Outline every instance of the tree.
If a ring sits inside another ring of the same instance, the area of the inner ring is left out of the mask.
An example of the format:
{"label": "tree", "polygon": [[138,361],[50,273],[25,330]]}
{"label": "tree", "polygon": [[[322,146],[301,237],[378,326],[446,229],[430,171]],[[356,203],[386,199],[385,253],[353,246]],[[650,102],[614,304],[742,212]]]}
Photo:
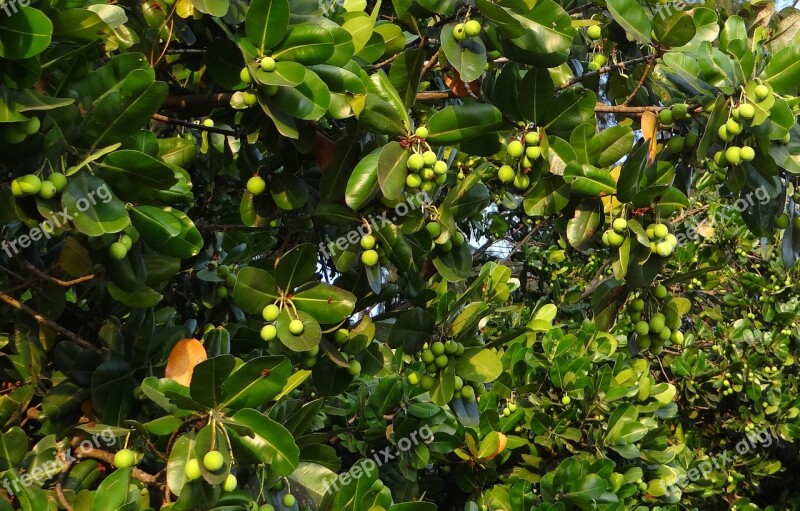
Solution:
{"label": "tree", "polygon": [[149,0],[114,4],[5,2],[0,13],[0,223],[0,355],[4,384],[0,400],[0,510],[305,510],[358,511],[653,509],[788,509],[796,506],[798,415],[798,275],[800,132],[797,122],[800,70],[799,11],[765,2],[721,6],[642,1],[367,0]]}

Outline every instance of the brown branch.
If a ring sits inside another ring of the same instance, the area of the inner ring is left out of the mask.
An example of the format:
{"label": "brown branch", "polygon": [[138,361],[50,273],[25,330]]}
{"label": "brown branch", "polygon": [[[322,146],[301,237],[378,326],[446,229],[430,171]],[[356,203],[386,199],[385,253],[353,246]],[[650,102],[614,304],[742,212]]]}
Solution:
{"label": "brown branch", "polygon": [[644,70],[641,78],[633,90],[625,100],[622,104],[622,106],[627,106],[632,99],[633,99],[644,84],[646,80],[648,75],[651,70],[656,59],[656,54],[653,54],[649,60],[647,65]]}
{"label": "brown branch", "polygon": [[210,127],[205,126],[201,123],[195,123],[174,118],[169,117],[159,114],[154,114],[151,119],[169,124],[178,125],[200,130],[230,136],[239,136],[236,131],[224,128]]}
{"label": "brown branch", "polygon": [[66,281],[59,279],[41,271],[28,261],[20,258],[21,263],[27,270],[37,275],[41,279],[52,283],[62,287],[71,287],[75,285],[95,279],[98,275],[93,274]]}
{"label": "brown branch", "polygon": [[204,94],[167,97],[161,108],[165,110],[176,110],[196,108],[213,108],[225,106],[229,106],[233,93],[218,93],[216,94]]}
{"label": "brown branch", "polygon": [[447,90],[448,91],[437,91],[421,92],[417,94],[416,99],[418,101],[435,101],[458,98],[456,94],[451,91]]}
{"label": "brown branch", "polygon": [[422,70],[420,77],[424,77],[427,73],[431,71],[438,61],[438,52],[433,55],[425,65]]}
{"label": "brown branch", "polygon": [[12,297],[0,291],[0,301],[4,302],[14,308],[26,313],[39,323],[47,326],[79,345],[88,349],[96,349],[96,347],[81,337],[40,314],[34,310],[18,301]]}
{"label": "brown branch", "polygon": [[587,79],[609,73],[616,70],[623,69],[628,66],[634,65],[648,61],[651,57],[647,56],[604,66],[595,71],[591,71],[581,75],[572,78],[566,83],[556,88],[556,91],[559,91],[581,82]]}

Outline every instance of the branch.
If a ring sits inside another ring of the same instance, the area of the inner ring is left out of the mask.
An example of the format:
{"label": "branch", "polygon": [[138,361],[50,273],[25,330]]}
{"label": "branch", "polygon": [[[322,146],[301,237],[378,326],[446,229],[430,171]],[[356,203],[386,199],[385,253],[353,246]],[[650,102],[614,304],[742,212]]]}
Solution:
{"label": "branch", "polygon": [[632,99],[633,99],[644,84],[646,80],[648,75],[652,68],[656,58],[656,54],[653,54],[649,60],[647,66],[646,66],[641,78],[633,90],[625,100],[622,104],[622,106],[627,106]]}
{"label": "branch", "polygon": [[[89,448],[81,447],[76,454],[76,458],[83,458],[94,459],[106,463],[107,465],[114,466],[114,454],[93,447]],[[159,484],[157,478],[139,469],[134,467],[131,475],[136,479],[146,484],[157,485]]]}
{"label": "branch", "polygon": [[563,85],[556,87],[556,91],[560,91],[589,78],[609,73],[615,70],[622,69],[628,66],[634,65],[645,62],[652,58],[650,55],[646,57],[642,57],[609,65],[602,67],[595,71],[591,71],[573,78]]}
{"label": "branch", "polygon": [[224,106],[229,106],[233,93],[219,93],[215,94],[206,94],[175,96],[167,97],[161,108],[167,110],[177,110],[195,108],[212,108]]}
{"label": "branch", "polygon": [[239,136],[236,131],[224,128],[212,127],[207,127],[200,123],[195,123],[174,118],[173,118],[158,114],[154,114],[151,119],[169,124],[177,125],[214,133],[230,136]]}
{"label": "branch", "polygon": [[14,308],[26,313],[39,323],[47,326],[71,340],[77,344],[87,349],[96,349],[96,347],[81,337],[40,314],[34,310],[18,301],[12,297],[0,291],[0,301],[4,302]]}
{"label": "branch", "polygon": [[68,281],[61,280],[41,271],[28,261],[24,259],[20,259],[21,262],[26,269],[35,274],[41,279],[45,280],[62,287],[71,287],[75,285],[95,279],[98,275],[93,274],[81,277]]}

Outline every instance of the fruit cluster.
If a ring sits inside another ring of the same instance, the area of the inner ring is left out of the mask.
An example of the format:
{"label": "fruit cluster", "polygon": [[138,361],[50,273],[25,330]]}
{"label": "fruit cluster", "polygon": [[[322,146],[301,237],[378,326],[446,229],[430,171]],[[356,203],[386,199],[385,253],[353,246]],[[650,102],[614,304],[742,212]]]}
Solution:
{"label": "fruit cluster", "polygon": [[449,230],[442,228],[442,226],[437,220],[432,220],[425,225],[426,229],[433,240],[435,249],[441,253],[447,253],[451,251],[453,247],[459,247],[463,245],[465,241],[465,237],[463,233],[459,231],[452,235]]}
{"label": "fruit cluster", "polygon": [[[261,71],[268,73],[274,72],[277,66],[275,59],[269,56],[263,56],[258,62],[258,66]],[[254,92],[248,91],[244,91],[242,94],[242,102],[247,106],[255,106],[258,102],[257,96]],[[239,77],[242,82],[249,85],[253,81],[250,71],[247,66],[246,66],[241,69]],[[268,96],[272,96],[278,92],[278,87],[270,84],[261,88]]]}
{"label": "fruit cluster", "polygon": [[[425,391],[431,390],[435,384],[435,376],[456,362],[455,358],[464,354],[464,347],[461,343],[451,340],[445,342],[437,341],[430,343],[425,343],[419,354],[419,359],[425,366],[425,374],[420,375],[416,372],[409,372],[406,377],[408,382],[412,385],[418,385]],[[470,385],[466,385],[461,377],[455,376],[454,399],[463,399],[468,402],[474,401],[476,394],[476,388]]]}
{"label": "fruit cluster", "polygon": [[217,276],[224,281],[216,288],[215,293],[217,298],[222,299],[228,296],[230,290],[232,290],[237,281],[237,276],[232,271],[230,266],[223,264],[218,264],[217,261],[210,261],[208,265],[208,271],[216,271]]}
{"label": "fruit cluster", "polygon": [[641,350],[649,349],[652,354],[656,355],[660,354],[665,344],[671,342],[677,345],[683,345],[684,335],[679,329],[681,322],[681,317],[676,308],[666,307],[672,298],[664,285],[659,284],[653,290],[652,294],[656,300],[651,308],[648,322],[643,319],[646,306],[643,297],[636,297],[629,303],[627,313],[634,326],[637,346]]}
{"label": "fruit cluster", "polygon": [[526,190],[530,185],[530,179],[528,175],[530,169],[537,160],[543,155],[539,146],[540,140],[539,132],[533,131],[529,131],[520,139],[514,139],[509,142],[507,146],[506,151],[508,158],[508,162],[500,167],[498,171],[498,178],[502,183],[507,184],[513,182],[513,186],[520,190]]}
{"label": "fruit cluster", "polygon": [[11,183],[11,192],[14,197],[18,197],[37,196],[42,199],[48,200],[54,197],[65,189],[67,185],[67,179],[65,175],[61,173],[51,173],[44,181],[34,174],[25,175],[15,179]]}
{"label": "fruit cluster", "polygon": [[[263,340],[270,341],[277,337],[277,327],[273,324],[278,318],[281,312],[281,310],[275,303],[266,305],[262,311],[262,316],[264,320],[268,322],[261,330],[260,334]],[[289,332],[293,335],[301,335],[304,331],[305,328],[303,322],[299,318],[291,320],[288,326]]]}
{"label": "fruit cluster", "polygon": [[476,20],[470,20],[463,23],[458,23],[453,30],[453,37],[458,41],[465,41],[467,38],[476,37],[480,35],[482,28],[481,23]]}
{"label": "fruit cluster", "polygon": [[428,133],[427,127],[420,127],[415,132],[415,136],[422,140],[419,143],[415,144],[412,153],[409,157],[406,164],[409,172],[406,178],[406,187],[410,190],[414,190],[419,189],[426,193],[432,192],[437,186],[445,183],[447,179],[448,164],[444,161],[439,159],[436,153],[431,150],[427,143],[423,142]]}
{"label": "fruit cluster", "polygon": [[658,115],[660,123],[665,126],[671,126],[676,122],[685,120],[688,116],[688,105],[679,103],[671,106],[672,107],[660,110]]}
{"label": "fruit cluster", "polygon": [[651,252],[657,254],[662,257],[669,257],[677,247],[678,241],[675,235],[669,232],[668,225],[661,223],[654,223],[647,226],[645,231],[650,243]]}
{"label": "fruit cluster", "polygon": [[602,236],[602,244],[608,247],[620,247],[628,236],[628,223],[626,219],[622,218],[616,218],[612,223],[612,228],[605,231]]}
{"label": "fruit cluster", "polygon": [[[216,472],[222,469],[225,463],[224,457],[222,453],[215,450],[211,450],[204,455],[202,462],[202,467],[211,472]],[[192,458],[185,463],[184,468],[184,474],[188,481],[195,481],[201,477],[201,465],[198,459]],[[238,484],[236,477],[232,474],[228,474],[223,484],[223,491],[230,492],[235,490]]]}
{"label": "fruit cluster", "polygon": [[607,58],[603,53],[598,53],[593,56],[592,61],[589,62],[588,67],[589,71],[597,71],[601,68],[607,64]]}
{"label": "fruit cluster", "polygon": [[376,238],[370,234],[365,234],[360,241],[360,245],[363,250],[361,256],[361,260],[364,265],[368,267],[373,267],[377,265],[380,259],[380,255],[376,247]]}
{"label": "fruit cluster", "polygon": [[17,144],[22,142],[29,136],[38,132],[41,126],[41,122],[38,117],[32,117],[24,121],[4,124],[3,133],[4,141],[10,144]]}

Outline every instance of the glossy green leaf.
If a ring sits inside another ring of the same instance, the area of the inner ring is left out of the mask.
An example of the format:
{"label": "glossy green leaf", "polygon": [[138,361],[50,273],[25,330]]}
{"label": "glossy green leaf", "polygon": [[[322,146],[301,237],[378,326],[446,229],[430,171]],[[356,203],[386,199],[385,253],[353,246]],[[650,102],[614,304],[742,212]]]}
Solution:
{"label": "glossy green leaf", "polygon": [[245,20],[245,32],[261,54],[272,48],[283,39],[288,28],[290,15],[289,0],[253,0],[249,6]]}
{"label": "glossy green leaf", "polygon": [[347,318],[354,310],[356,298],[352,293],[326,283],[315,283],[296,292],[293,297],[293,302],[297,309],[308,313],[321,323],[326,324],[331,324],[340,322]]}
{"label": "glossy green leaf", "polygon": [[98,236],[109,233],[118,233],[130,225],[130,219],[124,204],[117,198],[108,186],[106,182],[83,171],[71,177],[61,197],[61,204],[64,209],[72,218],[72,222],[78,231],[90,236]]}
{"label": "glossy green leaf", "polygon": [[433,115],[426,125],[429,131],[428,141],[433,144],[440,145],[454,144],[499,129],[502,121],[502,113],[492,105],[476,103],[473,104],[446,107]]}
{"label": "glossy green leaf", "polygon": [[40,10],[30,7],[12,4],[14,8],[10,13],[6,10],[0,18],[0,57],[8,59],[22,59],[32,57],[41,53],[50,45],[53,29],[53,25],[50,19]]}

